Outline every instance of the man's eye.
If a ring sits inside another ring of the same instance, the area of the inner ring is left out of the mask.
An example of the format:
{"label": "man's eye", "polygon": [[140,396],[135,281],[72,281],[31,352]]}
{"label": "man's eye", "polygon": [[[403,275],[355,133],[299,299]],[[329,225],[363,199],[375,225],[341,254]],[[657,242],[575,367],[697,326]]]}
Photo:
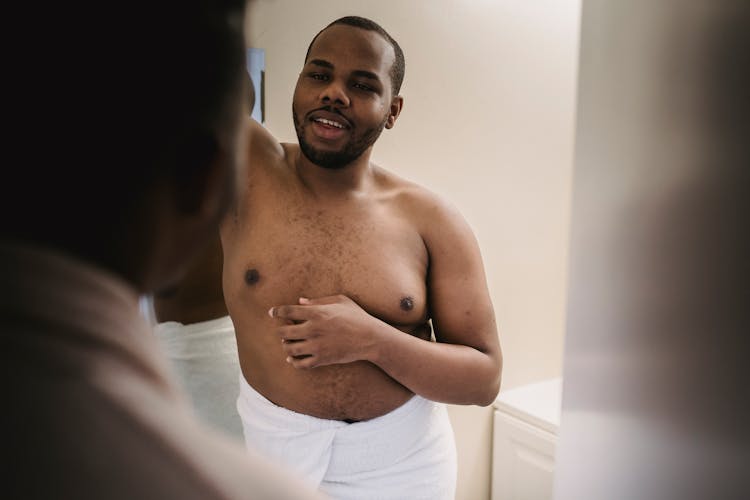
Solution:
{"label": "man's eye", "polygon": [[369,91],[373,91],[375,90],[371,87],[367,85],[360,83],[355,83],[354,82],[353,87],[359,90]]}
{"label": "man's eye", "polygon": [[312,73],[308,75],[311,78],[315,80],[323,81],[327,80],[327,75],[322,74],[318,73]]}

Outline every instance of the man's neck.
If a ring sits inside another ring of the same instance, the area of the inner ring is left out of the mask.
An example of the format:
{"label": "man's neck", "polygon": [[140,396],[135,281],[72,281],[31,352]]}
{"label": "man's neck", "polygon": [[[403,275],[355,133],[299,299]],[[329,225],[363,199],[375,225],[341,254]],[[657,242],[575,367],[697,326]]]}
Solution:
{"label": "man's neck", "polygon": [[339,168],[326,168],[313,163],[298,149],[295,165],[298,176],[303,185],[311,191],[314,195],[322,197],[355,195],[365,193],[371,188],[373,177],[373,167],[370,162],[371,150],[370,148],[354,161]]}

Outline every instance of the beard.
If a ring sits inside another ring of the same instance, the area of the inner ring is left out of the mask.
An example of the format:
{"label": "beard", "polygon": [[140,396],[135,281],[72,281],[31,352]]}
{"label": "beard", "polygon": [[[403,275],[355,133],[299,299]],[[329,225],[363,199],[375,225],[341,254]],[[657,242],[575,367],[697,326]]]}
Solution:
{"label": "beard", "polygon": [[[359,137],[355,137],[352,133],[352,137],[342,150],[336,151],[322,151],[314,147],[304,139],[304,129],[303,125],[298,118],[293,106],[293,121],[300,148],[304,156],[314,164],[323,168],[332,169],[339,169],[343,168],[357,159],[369,148],[374,144],[382,132],[386,124],[389,115],[386,114],[380,124],[373,128],[367,130]],[[334,112],[329,108],[320,108],[327,111]]]}

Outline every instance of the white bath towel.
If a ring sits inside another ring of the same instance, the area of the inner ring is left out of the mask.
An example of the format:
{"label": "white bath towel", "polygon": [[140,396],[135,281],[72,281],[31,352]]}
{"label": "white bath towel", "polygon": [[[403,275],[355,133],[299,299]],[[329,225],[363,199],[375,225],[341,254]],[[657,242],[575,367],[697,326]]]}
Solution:
{"label": "white bath towel", "polygon": [[345,500],[420,500],[453,500],[455,496],[456,478],[456,453],[453,433],[445,405],[414,396],[402,406],[385,415],[369,420],[350,424],[342,421],[322,419],[294,412],[275,405],[252,388],[244,379],[240,376],[240,395],[236,404],[241,417],[247,447],[265,455],[288,469],[295,470],[317,487],[334,499]]}
{"label": "white bath towel", "polygon": [[161,342],[170,361],[180,384],[188,394],[198,417],[207,424],[228,434],[242,441],[242,427],[236,407],[236,402],[239,392],[238,379],[240,372],[234,326],[228,315],[217,319],[185,325],[181,323],[172,321],[159,323],[155,328],[156,335]]}

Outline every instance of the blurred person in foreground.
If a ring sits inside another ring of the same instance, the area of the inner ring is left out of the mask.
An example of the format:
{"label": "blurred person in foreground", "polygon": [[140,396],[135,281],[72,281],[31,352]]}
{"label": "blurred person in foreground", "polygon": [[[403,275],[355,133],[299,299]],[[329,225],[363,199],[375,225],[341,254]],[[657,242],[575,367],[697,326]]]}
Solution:
{"label": "blurred person in foreground", "polygon": [[[225,303],[222,284],[223,256],[218,227],[200,254],[180,280],[148,297],[142,304],[145,314],[154,324],[154,330],[176,375],[198,416],[204,422],[238,440],[242,440],[242,427],[236,404],[239,391],[238,377],[240,372],[235,331]],[[249,76],[245,80],[249,98],[247,113],[249,117],[255,102],[254,88]]]}
{"label": "blurred person in foreground", "polygon": [[13,7],[34,12],[10,12],[12,19],[27,23],[9,60],[10,116],[14,126],[8,152],[16,159],[2,186],[2,207],[0,331],[4,408],[0,422],[3,434],[4,498],[143,499],[318,498],[289,476],[198,423],[171,374],[154,336],[139,313],[137,298],[175,283],[217,229],[217,224],[235,196],[235,183],[245,159],[244,25],[245,0],[199,0],[148,2],[134,0],[108,13],[77,4]]}

